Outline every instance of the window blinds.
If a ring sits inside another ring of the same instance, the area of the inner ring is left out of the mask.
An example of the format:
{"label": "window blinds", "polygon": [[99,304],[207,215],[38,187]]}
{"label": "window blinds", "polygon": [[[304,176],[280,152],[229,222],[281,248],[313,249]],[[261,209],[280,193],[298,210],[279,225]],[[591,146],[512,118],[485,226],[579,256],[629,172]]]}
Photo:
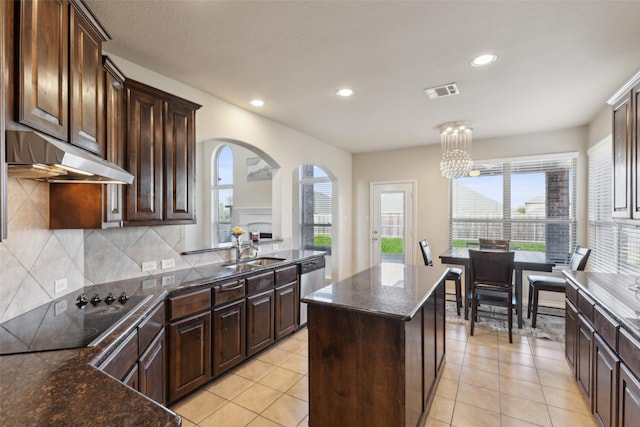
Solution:
{"label": "window blinds", "polygon": [[588,205],[588,222],[589,244],[592,250],[588,265],[588,270],[593,271],[636,275],[640,274],[640,226],[631,221],[625,222],[612,220],[612,182],[613,164],[611,138],[608,138],[588,150],[588,166],[589,170],[588,187],[589,200]]}

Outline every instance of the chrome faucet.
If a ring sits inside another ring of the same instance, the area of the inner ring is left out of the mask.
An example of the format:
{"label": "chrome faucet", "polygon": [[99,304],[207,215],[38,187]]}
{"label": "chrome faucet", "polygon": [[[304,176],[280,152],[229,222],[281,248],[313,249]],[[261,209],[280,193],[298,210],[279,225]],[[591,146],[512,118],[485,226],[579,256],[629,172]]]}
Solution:
{"label": "chrome faucet", "polygon": [[257,246],[250,243],[245,249],[241,251],[238,260],[245,258],[257,258],[258,254],[258,248]]}

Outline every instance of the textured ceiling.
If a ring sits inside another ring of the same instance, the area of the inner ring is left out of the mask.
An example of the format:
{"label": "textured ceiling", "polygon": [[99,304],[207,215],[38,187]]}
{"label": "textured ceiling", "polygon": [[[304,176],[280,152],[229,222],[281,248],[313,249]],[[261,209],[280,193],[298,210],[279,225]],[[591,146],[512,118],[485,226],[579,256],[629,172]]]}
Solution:
{"label": "textured ceiling", "polygon": [[[612,94],[640,67],[640,1],[334,1],[84,0],[113,38],[104,47],[106,51],[354,153],[438,143],[438,125],[451,121],[469,121],[474,128],[474,138],[486,138],[558,129],[588,124]],[[423,89],[452,82],[458,83],[460,95],[429,101]],[[490,51],[500,56],[497,62],[483,69],[468,65],[473,57]],[[334,91],[347,85],[358,92],[350,100],[337,98]],[[259,109],[247,104],[253,97],[263,98],[266,105]]]}

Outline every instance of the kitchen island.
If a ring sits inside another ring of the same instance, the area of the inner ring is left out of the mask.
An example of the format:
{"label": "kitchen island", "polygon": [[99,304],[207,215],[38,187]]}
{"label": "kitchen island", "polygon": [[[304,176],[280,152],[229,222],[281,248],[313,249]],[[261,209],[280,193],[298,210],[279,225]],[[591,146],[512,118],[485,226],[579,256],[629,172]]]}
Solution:
{"label": "kitchen island", "polygon": [[309,361],[309,425],[316,427],[344,425],[388,426],[423,426],[442,370],[445,354],[445,293],[444,282],[446,268],[382,263],[316,291],[303,299],[308,305]]}

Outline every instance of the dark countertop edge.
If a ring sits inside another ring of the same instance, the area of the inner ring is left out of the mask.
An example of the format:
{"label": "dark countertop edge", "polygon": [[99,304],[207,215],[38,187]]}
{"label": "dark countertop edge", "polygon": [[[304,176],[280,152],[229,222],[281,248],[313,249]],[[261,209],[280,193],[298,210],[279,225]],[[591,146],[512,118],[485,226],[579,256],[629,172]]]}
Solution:
{"label": "dark countertop edge", "polygon": [[[591,298],[622,326],[624,327],[624,329],[638,340],[640,340],[640,329],[618,313],[614,308],[609,306],[606,301],[602,301],[599,297],[589,290],[590,289],[582,284],[579,278],[575,277],[575,272],[568,270],[563,270],[562,272],[565,277],[577,286],[579,287],[580,291],[585,293]],[[617,276],[612,273],[582,272],[585,275],[597,275],[601,274],[604,276]],[[602,286],[598,286],[602,291],[607,292],[612,299],[618,300],[620,299],[608,292],[606,288]],[[620,276],[636,277],[631,275],[617,275]]]}
{"label": "dark countertop edge", "polygon": [[[449,270],[447,267],[439,267],[435,266],[430,268],[441,271],[440,279],[434,282],[425,294],[417,301],[412,309],[406,314],[391,313],[370,308],[359,307],[343,304],[312,299],[302,298],[301,301],[311,305],[319,305],[329,307],[333,307],[341,309],[395,319],[406,321],[410,320],[415,316],[418,311],[431,296],[437,287],[444,279]],[[340,284],[340,281],[331,285]]]}
{"label": "dark countertop edge", "polygon": [[[240,278],[263,270],[276,269],[305,260],[325,256],[326,252],[302,250],[284,250],[265,254],[259,256],[284,257],[284,261],[266,266],[258,267],[251,271],[245,272],[236,272],[231,269],[223,277],[199,278],[182,283],[174,288],[167,287],[159,292],[148,292],[155,296],[145,303],[109,334],[96,347],[91,347],[7,355],[0,356],[0,362],[5,370],[7,365],[16,362],[12,373],[21,372],[24,364],[31,364],[30,369],[36,369],[34,363],[40,365],[42,370],[46,369],[49,363],[43,363],[41,357],[55,359],[58,354],[69,354],[59,367],[52,367],[45,373],[52,374],[63,368],[62,364],[67,365],[70,359],[75,366],[82,366],[89,365],[89,369],[95,369],[98,373],[109,381],[115,382],[117,386],[135,393],[135,404],[154,405],[159,413],[165,414],[161,418],[168,417],[172,420],[167,424],[156,424],[159,426],[180,426],[182,422],[180,416],[167,407],[157,403],[146,396],[134,390],[97,368],[118,346],[158,304],[162,303],[171,296],[185,292],[195,290],[200,287],[213,286],[217,282],[227,280],[231,278]],[[2,383],[6,377],[2,374],[0,382],[0,402],[0,422],[14,420],[18,423],[22,420],[27,422],[32,421],[26,417],[16,417],[15,413],[5,407],[11,395],[7,396],[6,389]],[[108,411],[106,405],[112,398],[101,399],[97,396],[91,396],[81,400],[90,402],[90,407],[98,407],[102,411]],[[199,268],[224,268],[221,263],[215,263],[198,266],[183,270],[177,270],[170,273],[177,274],[181,271],[187,271]],[[147,276],[119,281],[102,283],[94,286],[107,286],[111,283],[146,280]],[[34,403],[38,401],[37,397],[27,397],[19,396],[24,400]],[[65,378],[66,387],[72,386],[73,379]],[[153,421],[146,419],[131,425],[138,425]],[[123,402],[117,401],[111,401],[111,405],[119,406]],[[72,387],[75,391],[83,387]]]}

